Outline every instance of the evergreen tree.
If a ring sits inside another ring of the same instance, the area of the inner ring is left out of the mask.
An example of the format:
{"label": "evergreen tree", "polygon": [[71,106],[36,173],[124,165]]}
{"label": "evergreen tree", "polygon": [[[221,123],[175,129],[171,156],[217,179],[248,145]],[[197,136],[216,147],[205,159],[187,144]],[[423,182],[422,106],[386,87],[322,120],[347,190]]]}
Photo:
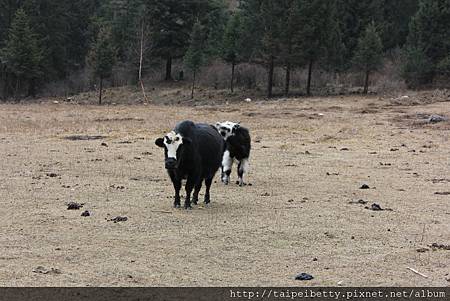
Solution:
{"label": "evergreen tree", "polygon": [[53,80],[57,80],[65,78],[72,72],[83,67],[85,62],[85,58],[89,48],[89,26],[91,16],[95,10],[95,1],[85,0],[74,1],[70,0],[24,0],[23,7],[30,19],[30,23],[38,38],[43,49],[43,66],[45,69],[44,79],[48,81]]}
{"label": "evergreen tree", "polygon": [[15,92],[17,93],[21,85],[25,82],[28,84],[28,95],[35,96],[36,81],[42,73],[42,51],[39,45],[36,35],[33,31],[30,26],[29,18],[24,10],[20,9],[16,12],[9,31],[8,40],[1,52],[1,60],[8,70],[16,79],[16,85]]}
{"label": "evergreen tree", "polygon": [[208,14],[210,7],[208,0],[147,0],[149,12],[149,20],[151,28],[153,45],[153,54],[165,60],[166,64],[165,76],[165,80],[172,80],[172,64],[174,59],[183,57],[186,51],[189,46],[190,36],[194,23],[198,20],[202,21]]}
{"label": "evergreen tree", "polygon": [[284,13],[283,9],[277,2],[269,0],[241,0],[240,7],[242,11],[243,29],[244,27],[243,38],[246,42],[246,47],[243,56],[248,58],[250,62],[261,64],[267,69],[267,97],[273,97],[273,82],[275,66],[280,57],[282,23],[280,21],[283,17]]}
{"label": "evergreen tree", "polygon": [[321,62],[329,57],[329,49],[335,39],[335,33],[337,25],[336,9],[336,5],[335,1],[321,0],[299,0],[297,5],[299,5],[298,24],[299,32],[294,36],[295,51],[299,52],[308,66],[308,75],[306,89],[306,94],[310,96],[311,92],[312,71],[314,64]]}
{"label": "evergreen tree", "polygon": [[382,60],[382,52],[383,48],[381,40],[376,27],[374,23],[370,23],[363,34],[359,39],[353,62],[358,69],[364,72],[365,76],[364,87],[364,94],[368,94],[369,80],[370,73],[376,70],[381,66]]}
{"label": "evergreen tree", "polygon": [[407,46],[404,51],[405,53],[405,61],[403,67],[403,76],[405,79],[407,85],[412,88],[416,88],[429,83],[433,77],[434,71],[433,65],[431,61],[426,55],[423,49],[416,46]]}
{"label": "evergreen tree", "polygon": [[227,26],[230,16],[226,6],[223,0],[210,0],[206,9],[207,13],[205,18],[201,21],[204,26],[206,38],[207,56],[210,58],[220,57],[222,50],[221,48],[223,43],[222,42],[225,30]]}
{"label": "evergreen tree", "polygon": [[198,20],[194,25],[191,36],[190,43],[189,47],[184,58],[185,64],[187,68],[191,70],[193,74],[192,85],[191,98],[194,99],[194,94],[196,78],[197,74],[202,66],[205,62],[205,40],[203,27]]}
{"label": "evergreen tree", "polygon": [[112,75],[112,70],[114,65],[116,61],[116,51],[113,46],[110,29],[104,26],[99,32],[96,41],[93,45],[89,57],[91,66],[92,66],[94,74],[99,80],[99,103],[101,106],[102,102],[103,81]]}
{"label": "evergreen tree", "polygon": [[230,89],[233,94],[234,91],[234,81],[235,69],[236,65],[242,62],[242,53],[245,46],[242,39],[242,25],[240,13],[236,12],[229,20],[224,33],[221,56],[223,60],[231,65],[231,70]]}
{"label": "evergreen tree", "polygon": [[358,43],[358,39],[362,34],[369,23],[374,22],[377,24],[383,24],[384,17],[383,16],[383,8],[384,2],[394,2],[396,1],[382,0],[337,0],[337,5],[340,30],[342,34],[342,41],[344,41],[344,51],[343,58],[346,63],[346,67],[350,67],[351,60],[354,55]]}
{"label": "evergreen tree", "polygon": [[385,50],[389,50],[398,47],[402,47],[406,42],[409,30],[409,23],[412,16],[414,16],[418,8],[418,0],[399,0],[393,1],[389,0],[385,0],[382,6],[383,10],[383,23],[378,23],[382,29],[380,33],[383,44]]}
{"label": "evergreen tree", "polygon": [[280,20],[282,22],[281,27],[280,40],[280,53],[281,61],[285,69],[285,85],[284,94],[288,96],[290,88],[291,72],[293,68],[302,64],[301,54],[298,48],[297,51],[294,51],[295,46],[293,41],[294,37],[299,30],[297,21],[299,18],[299,6],[295,3],[299,0],[282,0],[278,3],[284,10],[286,15]]}
{"label": "evergreen tree", "polygon": [[410,22],[410,30],[406,50],[406,60],[404,68],[404,75],[407,82],[410,86],[414,86],[431,83],[436,75],[440,73],[444,75],[448,73],[448,63],[450,59],[450,0],[439,0],[429,1],[421,0],[419,4],[419,9],[417,13]]}

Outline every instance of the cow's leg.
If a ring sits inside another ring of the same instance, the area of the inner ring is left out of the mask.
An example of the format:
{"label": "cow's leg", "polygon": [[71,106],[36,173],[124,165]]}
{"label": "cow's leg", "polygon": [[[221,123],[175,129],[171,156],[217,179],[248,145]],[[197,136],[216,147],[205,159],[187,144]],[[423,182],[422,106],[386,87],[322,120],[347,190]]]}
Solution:
{"label": "cow's leg", "polygon": [[181,179],[172,178],[173,185],[175,190],[174,204],[174,208],[180,208],[180,190],[182,185],[181,183]]}
{"label": "cow's leg", "polygon": [[239,186],[243,186],[245,185],[244,180],[244,174],[248,172],[249,163],[247,158],[245,158],[240,161],[239,160],[238,171],[238,180],[237,184],[239,184]]}
{"label": "cow's leg", "polygon": [[230,153],[228,150],[224,152],[224,153],[222,161],[222,181],[226,186],[229,182],[229,180],[231,172],[233,161],[233,160],[230,155]]}
{"label": "cow's leg", "polygon": [[205,184],[206,188],[204,200],[205,205],[209,204],[210,202],[210,188],[212,183],[213,177],[209,178],[206,178],[205,180]]}
{"label": "cow's leg", "polygon": [[184,205],[185,209],[191,209],[191,194],[193,189],[196,182],[196,177],[188,176],[185,187],[186,194],[185,203]]}
{"label": "cow's leg", "polygon": [[193,202],[196,206],[198,203],[198,196],[201,189],[203,180],[202,179],[195,185],[192,199],[192,204]]}

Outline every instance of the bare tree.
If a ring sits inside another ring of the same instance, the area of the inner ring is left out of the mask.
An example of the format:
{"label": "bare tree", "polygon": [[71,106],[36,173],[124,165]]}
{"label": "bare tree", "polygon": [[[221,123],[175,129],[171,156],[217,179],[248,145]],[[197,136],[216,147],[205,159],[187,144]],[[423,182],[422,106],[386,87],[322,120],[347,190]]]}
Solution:
{"label": "bare tree", "polygon": [[146,96],[144,84],[142,78],[143,59],[144,53],[147,49],[145,45],[145,33],[146,29],[145,25],[145,21],[146,20],[142,19],[141,24],[141,31],[140,44],[139,63],[139,81],[142,91],[145,102],[147,102],[147,96]]}

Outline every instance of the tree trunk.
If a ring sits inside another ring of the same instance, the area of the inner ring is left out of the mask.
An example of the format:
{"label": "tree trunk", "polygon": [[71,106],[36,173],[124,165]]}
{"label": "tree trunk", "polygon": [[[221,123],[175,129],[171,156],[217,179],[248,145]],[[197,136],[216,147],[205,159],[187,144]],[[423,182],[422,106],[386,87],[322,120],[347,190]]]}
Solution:
{"label": "tree trunk", "polygon": [[20,87],[20,79],[18,76],[16,79],[16,84],[15,88],[14,97],[16,99],[18,99]]}
{"label": "tree trunk", "polygon": [[147,103],[147,98],[146,96],[144,84],[142,78],[143,57],[144,51],[144,23],[142,20],[141,29],[140,50],[139,67],[139,75],[138,73],[139,80],[141,87],[145,103],[146,101]]}
{"label": "tree trunk", "polygon": [[35,98],[36,94],[36,90],[35,87],[36,89],[35,79],[30,79],[29,82],[28,92],[28,96],[32,96],[30,97]]}
{"label": "tree trunk", "polygon": [[230,89],[232,94],[234,91],[234,79],[235,69],[235,65],[236,65],[234,61],[232,63],[231,76]]}
{"label": "tree trunk", "polygon": [[103,79],[101,76],[100,80],[100,84],[99,97],[99,105],[103,104],[102,103],[102,97],[103,83]]}
{"label": "tree trunk", "polygon": [[3,92],[3,96],[5,100],[8,98],[8,84],[9,86],[8,72],[5,67],[4,83]]}
{"label": "tree trunk", "polygon": [[285,87],[285,96],[287,96],[289,95],[290,85],[291,67],[291,64],[289,63],[288,62],[286,66],[286,70]]}
{"label": "tree trunk", "polygon": [[165,80],[167,81],[171,81],[173,80],[171,70],[172,72],[172,56],[170,55],[167,56],[166,65],[166,69]]}
{"label": "tree trunk", "polygon": [[365,82],[364,87],[363,94],[368,94],[369,82],[369,72],[370,74],[369,70],[366,70],[365,78]]}
{"label": "tree trunk", "polygon": [[273,95],[273,84],[274,66],[274,58],[271,54],[269,61],[268,79],[267,84],[267,94],[268,98],[271,98]]}
{"label": "tree trunk", "polygon": [[311,60],[309,61],[308,72],[307,85],[306,89],[306,93],[309,97],[311,94],[311,82],[312,72],[313,64],[313,60]]}
{"label": "tree trunk", "polygon": [[192,89],[191,92],[191,99],[195,98],[194,97],[195,82],[196,78],[196,73],[194,70],[193,75]]}

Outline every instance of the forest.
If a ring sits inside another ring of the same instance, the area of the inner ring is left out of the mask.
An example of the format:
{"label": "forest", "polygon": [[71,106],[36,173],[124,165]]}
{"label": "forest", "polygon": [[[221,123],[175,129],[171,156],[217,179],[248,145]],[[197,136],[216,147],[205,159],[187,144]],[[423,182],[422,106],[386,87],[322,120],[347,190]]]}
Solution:
{"label": "forest", "polygon": [[[360,80],[363,93],[370,93],[371,78],[389,62],[395,66],[395,70],[407,88],[418,89],[450,84],[450,0],[374,0],[243,0],[237,1],[205,0],[0,0],[0,99],[4,100],[36,97],[42,95],[69,95],[108,86],[136,85],[145,89],[143,82],[149,79],[160,81],[185,81],[192,85],[192,98],[197,84],[229,89],[233,92],[235,88],[257,89],[254,71],[244,75],[241,66],[256,66],[262,70],[264,79],[260,88],[268,98],[279,94],[289,95],[294,88],[306,95],[314,94],[314,89],[327,83],[314,81],[323,72],[335,78],[342,74],[355,74]],[[200,82],[203,70],[219,64],[226,76],[220,80]],[[293,73],[304,70],[305,81],[292,83]]]}

